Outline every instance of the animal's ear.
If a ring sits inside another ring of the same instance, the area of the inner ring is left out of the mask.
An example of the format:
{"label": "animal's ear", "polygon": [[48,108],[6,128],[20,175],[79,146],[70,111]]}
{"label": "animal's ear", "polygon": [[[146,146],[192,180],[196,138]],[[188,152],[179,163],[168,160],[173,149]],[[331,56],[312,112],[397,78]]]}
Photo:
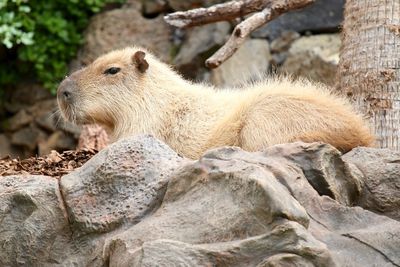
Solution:
{"label": "animal's ear", "polygon": [[149,67],[149,65],[145,58],[146,55],[145,52],[141,51],[137,51],[132,57],[133,62],[137,68],[141,73],[145,73],[146,71]]}

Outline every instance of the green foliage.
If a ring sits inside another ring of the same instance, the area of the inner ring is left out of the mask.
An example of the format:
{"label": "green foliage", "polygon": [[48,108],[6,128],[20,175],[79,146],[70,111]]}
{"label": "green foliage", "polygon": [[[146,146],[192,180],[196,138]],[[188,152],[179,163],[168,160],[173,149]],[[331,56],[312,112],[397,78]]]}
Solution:
{"label": "green foliage", "polygon": [[8,54],[15,54],[14,59],[7,55],[7,60],[3,60],[0,64],[0,87],[6,84],[11,84],[26,78],[33,78],[43,83],[44,86],[54,92],[57,84],[67,72],[67,65],[71,59],[75,56],[78,49],[82,42],[82,33],[88,23],[90,16],[99,11],[107,3],[120,3],[125,0],[53,0],[49,1],[37,0],[0,0],[0,41],[6,48]]}

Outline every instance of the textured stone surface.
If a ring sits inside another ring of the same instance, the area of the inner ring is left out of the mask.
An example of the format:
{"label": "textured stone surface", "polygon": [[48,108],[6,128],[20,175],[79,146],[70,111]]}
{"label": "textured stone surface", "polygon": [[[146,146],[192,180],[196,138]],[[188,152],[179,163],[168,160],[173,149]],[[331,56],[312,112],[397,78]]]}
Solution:
{"label": "textured stone surface", "polygon": [[284,52],[285,51],[289,50],[290,47],[293,42],[294,41],[299,38],[300,38],[300,34],[296,32],[292,31],[285,31],[277,38],[271,42],[270,47],[272,53]]}
{"label": "textured stone surface", "polygon": [[354,164],[357,172],[361,177],[359,178],[363,183],[363,190],[362,195],[357,204],[362,207],[398,220],[400,221],[400,152],[393,151],[388,149],[362,148],[357,148],[344,155],[343,159],[347,162]]}
{"label": "textured stone surface", "polygon": [[299,38],[293,42],[290,49],[286,60],[279,72],[291,73],[295,78],[300,76],[330,85],[334,85],[336,77],[337,67],[339,60],[339,53],[341,41],[339,34],[325,34]]}
{"label": "textured stone surface", "polygon": [[0,266],[54,266],[66,259],[71,252],[71,247],[67,245],[70,241],[71,234],[63,206],[57,180],[53,178],[44,176],[9,176],[0,178]]}
{"label": "textured stone surface", "polygon": [[[248,153],[234,150],[214,150],[210,156],[227,161],[229,159],[241,160],[263,166],[273,172],[278,180],[287,187],[292,196],[306,209],[310,219],[309,232],[318,240],[326,244],[332,256],[333,260],[337,266],[397,266],[400,262],[400,256],[397,251],[400,246],[400,223],[387,217],[377,215],[371,212],[358,207],[349,207],[342,205],[328,197],[319,194],[312,187],[298,166],[296,161],[292,162],[291,157],[284,156],[292,151],[299,153],[299,146],[303,148],[303,153],[310,153],[310,151],[318,151],[317,147],[323,148],[317,143],[309,144],[296,143],[292,144],[274,146],[261,153]],[[284,157],[279,156],[282,152]]]}
{"label": "textured stone surface", "polygon": [[[153,16],[159,14],[163,12],[167,12],[168,10],[168,5],[167,1],[163,0],[147,0],[142,2],[143,6],[142,9],[145,16]],[[137,0],[128,0],[127,3],[127,4],[131,4],[128,2],[137,2]]]}
{"label": "textured stone surface", "polygon": [[15,131],[20,129],[25,126],[31,122],[33,118],[31,114],[28,114],[26,110],[24,109],[21,110],[8,120],[7,125],[8,125],[7,130],[11,131]]}
{"label": "textured stone surface", "polygon": [[45,155],[49,155],[52,150],[61,151],[67,150],[71,150],[75,148],[77,143],[75,138],[73,136],[65,134],[64,132],[58,130],[53,133],[47,138],[44,140],[40,140],[38,143],[38,153],[40,156]]}
{"label": "textured stone surface", "polygon": [[10,138],[6,135],[4,134],[0,134],[0,158],[1,158],[9,156],[13,158],[14,158],[18,156],[23,155],[23,151],[17,147],[12,145],[11,142]]}
{"label": "textured stone surface", "polygon": [[93,17],[87,29],[85,37],[85,42],[83,48],[79,53],[78,60],[74,63],[75,67],[88,64],[101,55],[112,50],[134,45],[145,47],[164,60],[169,62],[172,45],[170,42],[170,29],[163,20],[162,16],[152,19],[143,18],[140,12],[134,8],[125,8],[123,9],[117,9],[100,14]]}
{"label": "textured stone surface", "polygon": [[[391,197],[396,197],[396,180],[389,178],[397,173],[398,154],[387,151],[360,148],[342,157],[332,146],[319,143],[306,144],[301,142],[274,146],[262,152],[246,152],[234,147],[218,148],[207,152],[197,161],[185,160],[159,141],[149,136],[138,136],[121,140],[108,147],[79,169],[61,178],[59,187],[56,179],[40,176],[16,176],[0,177],[0,266],[234,266],[400,266],[400,222],[349,204],[371,199],[374,193],[379,198],[386,189]],[[377,176],[380,167],[385,168],[379,190],[365,191],[367,180]],[[371,200],[367,208],[375,209]],[[373,161],[379,164],[371,167]]]}
{"label": "textured stone surface", "polygon": [[289,144],[282,146],[274,146],[266,150],[264,155],[269,158],[271,157],[278,158],[284,158],[294,163],[300,168],[311,185],[320,195],[325,195],[334,199],[340,203],[348,206],[358,202],[361,192],[361,183],[358,176],[353,174],[352,170],[348,165],[341,157],[341,153],[336,149],[330,145],[322,143],[316,143],[308,144],[297,142],[298,143]]}
{"label": "textured stone surface", "polygon": [[77,126],[63,120],[57,109],[57,102],[53,95],[49,97],[43,90],[47,92],[46,90],[34,87],[32,87],[33,92],[32,97],[38,101],[33,103],[23,97],[22,92],[28,93],[24,90],[14,94],[11,98],[12,101],[20,100],[25,102],[20,102],[22,108],[5,122],[4,126],[5,134],[1,136],[0,145],[0,156],[10,155],[13,158],[19,158],[23,159],[29,157],[48,154],[52,150],[62,151],[75,149],[78,138],[80,134],[80,128]]}
{"label": "textured stone surface", "polygon": [[[122,249],[110,259],[110,266],[219,266],[326,266],[334,266],[326,246],[311,236],[301,225],[291,222],[284,222],[275,227],[267,234],[260,235],[239,240],[206,244],[193,244],[167,239],[160,239],[153,241],[147,241],[142,244],[140,248],[132,251],[125,250],[120,242],[118,244],[118,249]],[[124,255],[120,258],[116,255]]]}
{"label": "textured stone surface", "polygon": [[167,0],[171,8],[176,11],[183,10],[194,9],[192,8],[206,7],[219,3],[228,1],[226,0],[184,0],[186,1],[178,0]]}
{"label": "textured stone surface", "polygon": [[309,6],[300,10],[289,12],[280,16],[254,32],[252,36],[259,38],[264,38],[266,37],[271,40],[276,38],[284,31],[289,30],[299,32],[303,32],[310,31],[318,33],[325,32],[338,32],[343,19],[343,12],[345,0],[318,0]]}
{"label": "textured stone surface", "polygon": [[[156,250],[148,251],[159,240],[176,240],[185,243],[179,243],[168,241],[164,243],[164,256],[171,259],[170,265],[193,264],[205,265],[216,260],[222,265],[236,264],[254,266],[270,256],[286,252],[297,254],[308,254],[305,258],[317,266],[323,265],[327,266],[331,264],[329,253],[325,247],[302,229],[308,226],[309,218],[306,212],[276,178],[274,172],[264,167],[228,156],[224,158],[231,151],[224,150],[206,155],[199,161],[185,165],[170,181],[161,207],[150,217],[146,218],[134,227],[113,237],[109,242],[110,266],[131,266],[142,257],[141,261],[162,262]],[[188,263],[191,254],[198,254],[202,256]],[[243,251],[238,255],[229,255],[229,251]],[[208,244],[203,246],[192,246],[188,244]],[[300,238],[301,244],[297,243]]]}
{"label": "textured stone surface", "polygon": [[211,83],[220,87],[237,87],[253,80],[259,80],[268,71],[271,58],[268,41],[263,40],[247,40],[238,50],[236,53],[219,67],[211,71]]}
{"label": "textured stone surface", "polygon": [[7,111],[12,113],[16,113],[23,109],[28,108],[29,106],[37,104],[42,101],[47,99],[51,99],[53,97],[49,90],[44,89],[41,85],[37,84],[33,84],[24,82],[22,82],[15,85],[15,90],[4,90],[5,96],[4,95],[5,102],[4,104]]}
{"label": "textured stone surface", "polygon": [[14,145],[22,146],[27,148],[28,150],[33,151],[36,147],[38,142],[39,142],[46,139],[47,135],[37,127],[34,125],[30,125],[28,126],[23,128],[13,133],[11,137],[11,143]]}
{"label": "textured stone surface", "polygon": [[182,159],[167,146],[150,137],[144,137],[139,140],[131,138],[116,143],[101,151],[78,170],[62,177],[60,183],[62,193],[64,197],[71,222],[78,231],[83,234],[94,232],[106,232],[114,229],[125,221],[136,222],[159,206],[165,191],[165,187],[170,173],[181,163]]}
{"label": "textured stone surface", "polygon": [[177,68],[185,77],[189,77],[193,79],[199,79],[199,70],[205,67],[204,63],[205,59],[204,54],[209,54],[209,51],[214,49],[224,44],[228,35],[230,28],[230,24],[227,22],[218,22],[220,23],[209,24],[204,26],[188,29],[183,42],[176,57],[174,58],[173,63]]}

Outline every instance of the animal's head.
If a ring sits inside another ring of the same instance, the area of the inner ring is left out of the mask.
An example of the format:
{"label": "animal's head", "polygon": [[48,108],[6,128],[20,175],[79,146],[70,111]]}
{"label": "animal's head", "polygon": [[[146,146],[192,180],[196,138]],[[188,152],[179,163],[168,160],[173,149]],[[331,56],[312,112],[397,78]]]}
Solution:
{"label": "animal's head", "polygon": [[[98,123],[103,125],[110,129],[114,128],[116,121],[119,117],[124,116],[123,111],[129,109],[129,105],[135,105],[134,100],[142,98],[144,87],[142,84],[149,69],[149,64],[148,59],[153,57],[144,50],[137,48],[125,48],[125,49],[114,51],[100,57],[91,64],[84,68],[73,73],[62,81],[58,88],[57,95],[58,104],[63,115],[67,120],[77,124]],[[126,106],[122,109],[121,110],[121,106]]]}

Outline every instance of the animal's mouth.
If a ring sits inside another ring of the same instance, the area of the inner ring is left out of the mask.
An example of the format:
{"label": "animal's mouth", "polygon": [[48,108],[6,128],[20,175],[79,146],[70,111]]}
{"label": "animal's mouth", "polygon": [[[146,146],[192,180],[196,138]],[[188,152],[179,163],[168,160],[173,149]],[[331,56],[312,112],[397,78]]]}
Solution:
{"label": "animal's mouth", "polygon": [[77,88],[77,84],[75,80],[67,76],[61,83],[58,88],[57,93],[57,101],[62,115],[66,120],[71,122],[75,124],[84,124],[85,120],[82,112],[78,105],[79,97]]}
{"label": "animal's mouth", "polygon": [[81,121],[81,120],[76,109],[73,104],[68,104],[59,99],[58,98],[58,102],[59,108],[64,119],[75,124],[82,124]]}

